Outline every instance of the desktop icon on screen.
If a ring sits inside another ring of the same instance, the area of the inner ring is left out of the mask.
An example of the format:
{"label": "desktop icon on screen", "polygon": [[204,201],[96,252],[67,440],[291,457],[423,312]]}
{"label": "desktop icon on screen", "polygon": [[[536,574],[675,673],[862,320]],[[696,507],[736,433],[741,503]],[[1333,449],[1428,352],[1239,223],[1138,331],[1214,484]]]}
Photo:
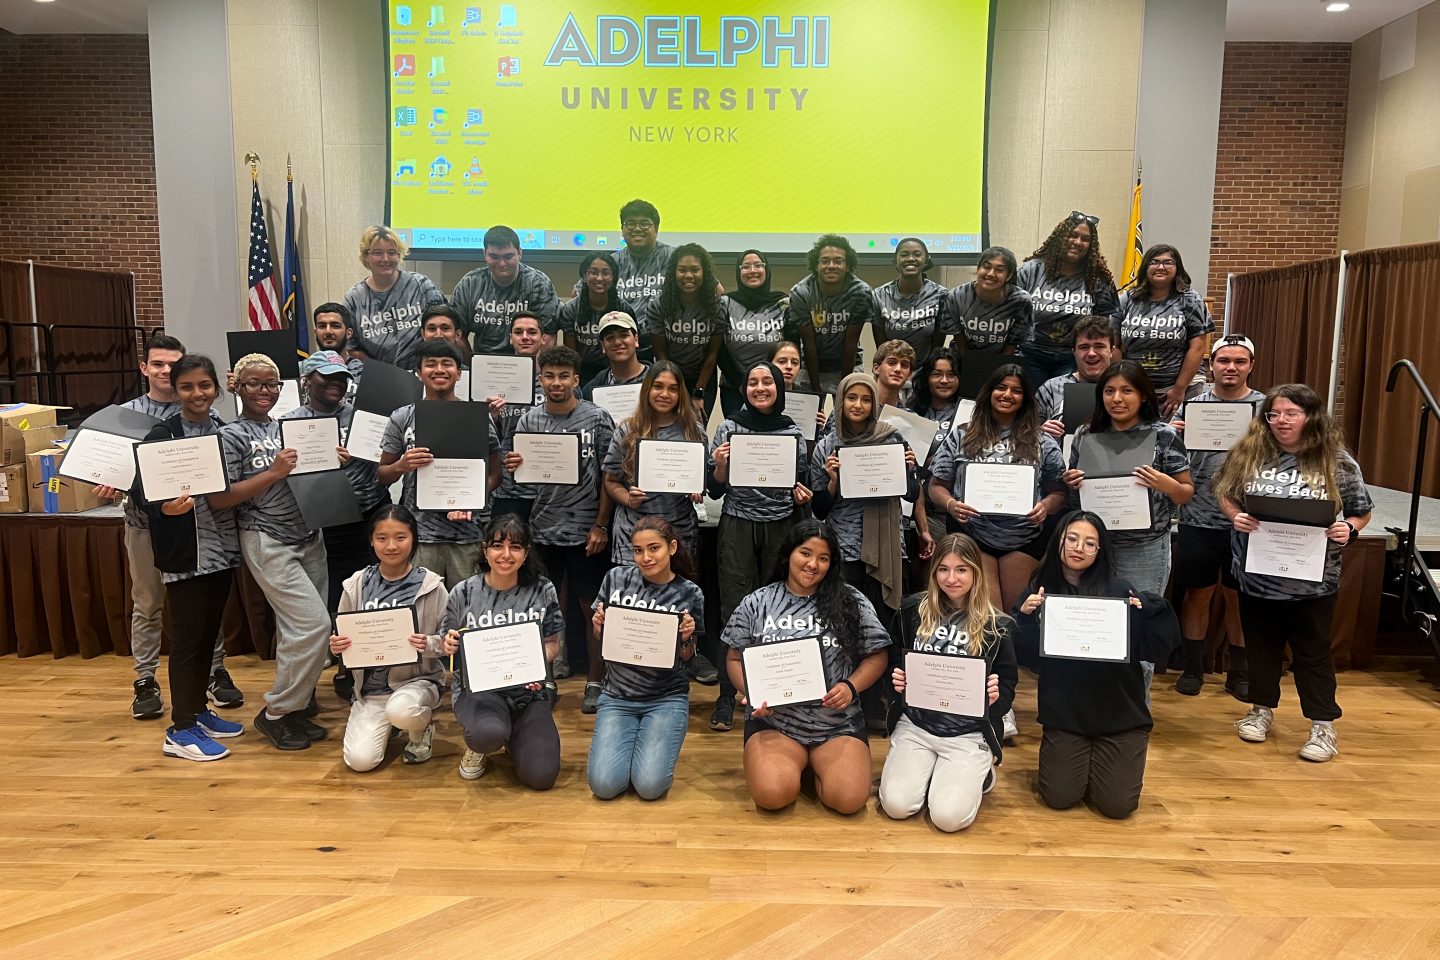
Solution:
{"label": "desktop icon on screen", "polygon": [[444,126],[447,120],[447,111],[442,108],[434,108],[432,112],[432,118],[429,125],[431,129]]}
{"label": "desktop icon on screen", "polygon": [[415,175],[416,165],[415,159],[403,159],[398,161],[395,174],[396,178],[412,177]]}
{"label": "desktop icon on screen", "polygon": [[484,172],[479,162],[478,157],[472,157],[469,168],[464,174],[464,178],[468,180],[474,179],[477,180],[484,176]]}
{"label": "desktop icon on screen", "polygon": [[465,26],[478,26],[481,22],[481,15],[482,11],[480,7],[472,6],[467,6],[465,10],[463,24]]}
{"label": "desktop icon on screen", "polygon": [[513,27],[517,25],[517,18],[516,7],[512,4],[501,4],[500,9],[498,23],[498,27]]}
{"label": "desktop icon on screen", "polygon": [[393,77],[414,77],[416,61],[414,54],[396,54],[393,59]]}
{"label": "desktop icon on screen", "polygon": [[414,126],[417,121],[417,112],[415,107],[411,106],[401,106],[395,108],[394,117],[394,127],[399,127]]}
{"label": "desktop icon on screen", "polygon": [[520,74],[521,63],[519,58],[510,56],[499,57],[497,64],[497,78],[504,78],[511,77]]}
{"label": "desktop icon on screen", "polygon": [[435,157],[430,166],[430,175],[432,179],[442,179],[448,176],[453,167],[450,163],[443,155]]}
{"label": "desktop icon on screen", "polygon": [[463,127],[466,128],[483,125],[483,109],[467,109]]}
{"label": "desktop icon on screen", "polygon": [[430,7],[430,14],[427,26],[433,27],[443,25],[444,21],[444,5],[432,4]]}
{"label": "desktop icon on screen", "polygon": [[407,5],[398,5],[395,9],[395,17],[397,26],[410,26],[412,23],[412,13],[411,8]]}
{"label": "desktop icon on screen", "polygon": [[435,78],[442,76],[445,72],[445,58],[442,56],[432,56],[430,70],[428,77]]}

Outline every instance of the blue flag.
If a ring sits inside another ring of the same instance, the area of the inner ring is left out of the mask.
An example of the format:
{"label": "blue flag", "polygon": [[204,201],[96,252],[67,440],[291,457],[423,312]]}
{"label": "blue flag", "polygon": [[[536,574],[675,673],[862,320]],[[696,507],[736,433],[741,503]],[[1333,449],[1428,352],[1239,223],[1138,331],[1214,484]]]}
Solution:
{"label": "blue flag", "polygon": [[305,302],[300,254],[298,250],[295,209],[293,193],[293,179],[287,177],[287,206],[285,230],[285,244],[282,298],[283,312],[296,336],[297,351],[302,360],[310,354],[310,324]]}

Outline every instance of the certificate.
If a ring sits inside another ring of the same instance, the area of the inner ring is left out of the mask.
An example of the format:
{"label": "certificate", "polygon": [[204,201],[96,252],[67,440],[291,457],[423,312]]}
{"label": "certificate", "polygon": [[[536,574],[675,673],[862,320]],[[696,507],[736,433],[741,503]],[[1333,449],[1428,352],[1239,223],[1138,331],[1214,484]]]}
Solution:
{"label": "certificate", "polygon": [[487,461],[482,459],[437,458],[416,470],[416,505],[419,509],[443,511],[460,510],[484,510],[487,506]]}
{"label": "certificate", "polygon": [[1315,582],[1323,582],[1328,546],[1327,527],[1322,527],[1262,520],[1257,530],[1249,534],[1246,552],[1245,572]]}
{"label": "certificate", "polygon": [[754,706],[765,705],[772,707],[821,701],[828,692],[819,637],[806,638],[755,645],[742,649],[742,663],[748,703]]}
{"label": "certificate", "polygon": [[983,657],[962,656],[910,651],[905,654],[905,703],[912,707],[974,718],[986,717],[988,709],[987,681],[988,675],[987,664]]}
{"label": "certificate", "polygon": [[1108,530],[1135,530],[1150,529],[1151,523],[1149,489],[1138,483],[1134,476],[1113,477],[1086,477],[1080,487],[1081,508],[1099,515],[1104,520]]}
{"label": "certificate", "polygon": [[218,433],[203,436],[159,440],[139,443],[134,448],[135,461],[148,502],[168,501],[188,494],[194,496],[222,492],[230,488]]}
{"label": "certificate", "polygon": [[597,387],[592,392],[592,402],[610,414],[613,421],[617,425],[634,416],[640,399],[642,383]]}
{"label": "certificate", "polygon": [[606,606],[602,637],[602,659],[633,666],[668,669],[676,665],[680,614],[669,611],[635,608],[612,604]]}
{"label": "certificate", "polygon": [[934,421],[908,410],[891,405],[884,405],[881,409],[878,419],[895,427],[914,452],[918,463],[922,464],[926,463],[937,437],[938,424]]}
{"label": "certificate", "polygon": [[1124,662],[1129,660],[1129,605],[1126,599],[1066,596],[1046,596],[1042,607],[1041,640],[1041,654],[1046,657]]}
{"label": "certificate", "polygon": [[282,446],[297,450],[297,464],[291,474],[303,474],[338,469],[342,466],[336,448],[341,445],[338,417],[326,417],[286,419],[279,420]]}
{"label": "certificate", "polygon": [[1247,432],[1254,416],[1254,406],[1252,402],[1192,401],[1184,404],[1184,441],[1186,449],[1191,452],[1227,451],[1237,443]]}
{"label": "certificate", "polygon": [[580,477],[580,437],[575,433],[515,433],[513,437],[513,451],[522,455],[523,463],[514,473],[515,482],[522,484],[577,484]]}
{"label": "certificate", "polygon": [[[278,398],[270,412],[275,416],[295,410],[302,406],[302,398],[299,380],[295,379],[281,380],[281,390]],[[242,415],[242,408],[240,396],[238,390],[234,395],[234,409],[236,419]]]}
{"label": "certificate", "polygon": [[792,436],[765,434],[737,434],[730,435],[729,485],[733,487],[791,489],[797,483],[797,440]]}
{"label": "certificate", "polygon": [[502,397],[507,404],[529,406],[534,405],[535,370],[533,357],[477,355],[471,361],[470,392],[468,398],[475,401],[487,402],[492,397]]}
{"label": "certificate", "polygon": [[817,432],[819,412],[824,398],[821,395],[787,391],[785,395],[785,406],[782,412],[793,421],[807,441],[815,441]]}
{"label": "certificate", "polygon": [[466,686],[470,692],[481,692],[543,682],[547,676],[547,667],[540,624],[535,620],[510,625],[462,631],[459,638],[464,658]]}
{"label": "certificate", "polygon": [[976,404],[973,399],[962,399],[957,401],[955,414],[951,424],[951,431],[957,427],[968,426],[973,416]]}
{"label": "certificate", "polygon": [[981,513],[1023,516],[1030,513],[1035,506],[1036,467],[1032,464],[1010,464],[972,462],[965,464],[962,498],[965,503]]}
{"label": "certificate", "polygon": [[385,430],[389,423],[389,417],[366,410],[355,409],[352,414],[351,422],[345,441],[346,448],[352,457],[378,463],[382,452],[381,447]]}
{"label": "certificate", "polygon": [[643,438],[638,441],[636,487],[648,494],[667,493],[685,495],[703,492],[706,463],[706,447],[701,441],[669,441]]}
{"label": "certificate", "polygon": [[93,484],[101,484],[127,491],[134,483],[135,469],[134,448],[138,440],[96,430],[81,428],[73,438],[57,470],[59,475]]}
{"label": "certificate", "polygon": [[362,668],[415,663],[420,653],[410,645],[409,637],[417,631],[414,609],[408,606],[337,613],[335,619],[335,635],[348,638],[351,644],[342,652],[342,663],[347,668]]}
{"label": "certificate", "polygon": [[837,451],[840,462],[840,495],[846,499],[879,498],[894,496],[904,497],[909,490],[904,445],[897,443],[882,443],[873,445],[840,447]]}

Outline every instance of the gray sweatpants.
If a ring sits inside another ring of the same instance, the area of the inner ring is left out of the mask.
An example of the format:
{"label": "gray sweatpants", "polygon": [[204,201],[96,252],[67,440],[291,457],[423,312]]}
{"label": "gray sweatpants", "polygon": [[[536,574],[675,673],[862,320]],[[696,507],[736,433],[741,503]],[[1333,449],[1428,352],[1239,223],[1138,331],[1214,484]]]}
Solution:
{"label": "gray sweatpants", "polygon": [[240,544],[244,560],[275,614],[277,634],[276,653],[276,676],[273,688],[264,695],[267,711],[278,715],[299,711],[308,705],[327,658],[331,621],[325,601],[328,591],[327,561],[323,540],[318,534],[301,544],[288,546],[259,531],[240,530]]}
{"label": "gray sweatpants", "polygon": [[[131,648],[135,663],[135,672],[140,678],[155,677],[161,652],[163,614],[165,595],[162,577],[155,564],[149,530],[133,528],[127,524],[124,529],[124,538],[132,584]],[[210,673],[223,666],[225,655],[222,632],[217,631]]]}

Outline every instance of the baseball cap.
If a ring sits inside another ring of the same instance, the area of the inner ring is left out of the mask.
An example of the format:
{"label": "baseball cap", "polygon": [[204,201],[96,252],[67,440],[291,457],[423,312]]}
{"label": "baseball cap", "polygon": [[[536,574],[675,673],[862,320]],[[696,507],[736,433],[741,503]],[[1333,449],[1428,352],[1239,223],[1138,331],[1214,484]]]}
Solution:
{"label": "baseball cap", "polygon": [[638,333],[638,328],[633,318],[622,311],[611,311],[601,316],[599,324],[599,333],[602,338],[609,328],[619,328]]}
{"label": "baseball cap", "polygon": [[1231,334],[1217,339],[1214,343],[1210,352],[1212,358],[1221,349],[1227,347],[1240,347],[1246,349],[1253,359],[1256,353],[1253,342],[1245,336],[1237,334]]}
{"label": "baseball cap", "polygon": [[329,350],[321,350],[313,353],[301,363],[299,371],[302,377],[315,373],[327,375],[342,374],[350,375],[343,359],[337,352]]}

